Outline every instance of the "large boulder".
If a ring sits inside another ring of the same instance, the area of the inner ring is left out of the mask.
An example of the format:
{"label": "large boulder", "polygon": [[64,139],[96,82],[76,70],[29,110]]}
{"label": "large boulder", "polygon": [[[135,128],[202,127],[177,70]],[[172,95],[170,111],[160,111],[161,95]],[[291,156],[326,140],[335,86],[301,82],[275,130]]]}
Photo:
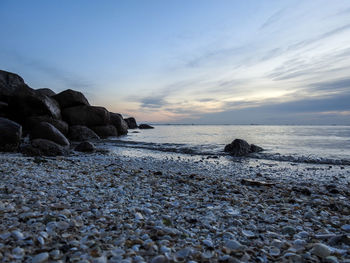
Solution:
{"label": "large boulder", "polygon": [[154,129],[154,127],[147,124],[141,124],[137,127],[140,129]]}
{"label": "large boulder", "polygon": [[58,120],[46,115],[42,116],[33,116],[28,118],[25,123],[25,129],[30,130],[39,123],[44,122],[50,123],[52,125],[62,133],[62,134],[67,135],[69,127],[67,123],[62,120]]}
{"label": "large boulder", "polygon": [[10,120],[3,118],[0,117],[0,151],[16,151],[20,143],[22,134],[22,126]]}
{"label": "large boulder", "polygon": [[56,93],[50,89],[48,88],[43,88],[39,89],[36,89],[35,92],[42,95],[47,95],[45,96],[51,97],[55,95],[56,95]]}
{"label": "large boulder", "polygon": [[136,122],[135,118],[131,117],[124,119],[128,125],[129,130],[130,129],[134,129],[138,128],[138,126]]}
{"label": "large boulder", "polygon": [[235,139],[232,143],[225,146],[224,151],[229,153],[230,155],[237,156],[244,156],[254,152],[259,152],[263,150],[262,148],[253,144],[252,145],[248,145],[250,144],[244,140],[240,139]]}
{"label": "large boulder", "polygon": [[32,92],[29,90],[23,90],[22,88],[21,92],[17,93],[14,95],[9,97],[9,118],[16,120],[22,124],[28,117],[35,116],[47,115],[52,117],[56,119],[61,119],[61,111],[57,102],[50,97]]}
{"label": "large boulder", "polygon": [[83,142],[82,142],[76,146],[75,151],[84,152],[91,152],[95,151],[95,146],[91,142],[85,141]]}
{"label": "large boulder", "polygon": [[8,103],[1,101],[0,102],[0,117],[5,117],[7,115],[8,109]]}
{"label": "large boulder", "polygon": [[62,109],[72,107],[78,106],[85,105],[89,106],[90,105],[88,101],[85,96],[81,92],[69,89],[64,91],[63,91],[58,94],[53,96],[53,97],[59,104]]}
{"label": "large boulder", "polygon": [[63,119],[71,125],[81,125],[90,127],[95,126],[101,126],[109,124],[110,120],[110,116],[108,111],[104,108],[103,107],[91,106],[77,106],[75,107],[67,108],[63,110],[62,115],[63,113]]}
{"label": "large boulder", "polygon": [[78,141],[95,140],[99,140],[100,138],[94,131],[85,126],[77,125],[73,126],[70,126],[69,129],[68,138],[73,141]]}
{"label": "large boulder", "polygon": [[118,132],[115,126],[111,125],[106,125],[102,126],[94,126],[90,128],[100,137],[103,138],[105,138],[113,136],[118,136]]}
{"label": "large boulder", "polygon": [[52,141],[44,139],[34,139],[31,143],[30,145],[25,145],[21,146],[21,152],[24,154],[31,156],[59,156],[68,154],[68,150],[60,145]]}
{"label": "large boulder", "polygon": [[110,112],[110,122],[117,130],[119,135],[124,135],[128,133],[128,125],[124,119],[123,118],[121,114],[115,113]]}
{"label": "large boulder", "polygon": [[33,127],[30,132],[30,137],[32,140],[35,139],[46,139],[54,142],[60,145],[65,147],[69,147],[70,144],[67,138],[57,129],[54,126],[47,122],[41,122]]}
{"label": "large boulder", "polygon": [[26,86],[26,85],[24,81],[19,75],[9,72],[1,70],[0,71],[0,100],[4,100],[7,101],[7,97],[8,97],[14,94],[17,88],[22,86]]}

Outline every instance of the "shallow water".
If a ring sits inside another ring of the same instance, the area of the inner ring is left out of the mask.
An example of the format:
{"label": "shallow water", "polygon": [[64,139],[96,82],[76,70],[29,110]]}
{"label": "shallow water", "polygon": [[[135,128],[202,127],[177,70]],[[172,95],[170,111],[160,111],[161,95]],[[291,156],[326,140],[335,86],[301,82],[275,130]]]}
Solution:
{"label": "shallow water", "polygon": [[255,154],[251,157],[262,159],[313,163],[336,164],[350,164],[350,126],[273,126],[251,125],[155,125],[155,129],[145,130],[130,130],[128,135],[117,139],[110,140],[113,146],[135,148],[154,151],[159,151],[165,153],[175,153],[199,155],[226,155],[223,151],[224,146],[236,138],[240,138],[264,148],[264,152],[259,154]]}

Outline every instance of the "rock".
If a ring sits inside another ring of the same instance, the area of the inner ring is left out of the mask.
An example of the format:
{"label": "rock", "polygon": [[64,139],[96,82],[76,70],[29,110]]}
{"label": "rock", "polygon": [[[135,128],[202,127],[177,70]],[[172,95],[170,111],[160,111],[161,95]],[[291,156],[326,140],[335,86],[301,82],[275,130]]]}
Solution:
{"label": "rock", "polygon": [[287,235],[292,235],[296,233],[296,229],[292,226],[286,226],[282,228],[282,234]]}
{"label": "rock", "polygon": [[111,125],[107,125],[103,126],[94,126],[90,128],[101,138],[106,138],[112,136],[118,136],[118,132],[115,126]]}
{"label": "rock", "polygon": [[110,111],[110,121],[113,126],[115,126],[117,130],[119,135],[124,135],[128,133],[128,125],[126,121],[121,117],[123,116],[117,113],[111,113]]}
{"label": "rock", "polygon": [[78,141],[95,140],[99,140],[100,138],[94,131],[85,126],[76,125],[74,126],[70,126],[69,129],[68,138],[73,141]]}
{"label": "rock", "polygon": [[234,156],[244,156],[250,153],[250,146],[246,141],[239,139],[235,139],[232,143],[225,146],[224,151],[229,153]]}
{"label": "rock", "polygon": [[156,257],[152,258],[151,263],[167,263],[168,261],[168,260],[165,256],[161,255],[157,255],[159,256],[154,256]]}
{"label": "rock", "polygon": [[34,92],[30,92],[24,91],[27,94],[17,93],[9,98],[8,106],[9,118],[17,121],[22,124],[24,124],[27,118],[33,116],[38,116],[47,115],[52,117],[56,119],[61,119],[61,111],[57,102],[51,98],[44,95],[38,94]]}
{"label": "rock", "polygon": [[327,257],[331,255],[331,251],[329,247],[328,246],[321,243],[316,243],[311,250],[311,253],[321,258],[323,258]]}
{"label": "rock", "polygon": [[76,146],[75,151],[84,152],[91,152],[95,151],[95,147],[91,142],[85,141],[86,142],[82,142]]}
{"label": "rock", "polygon": [[60,145],[65,147],[69,147],[70,144],[67,138],[57,129],[52,125],[49,123],[45,122],[41,122],[33,127],[31,131],[30,130],[30,135],[31,139],[46,139],[54,142]]}
{"label": "rock", "polygon": [[262,181],[258,181],[250,179],[242,179],[241,182],[242,184],[252,186],[273,186],[276,184],[267,182]]}
{"label": "rock", "polygon": [[43,88],[41,89],[36,89],[35,91],[36,93],[50,97],[54,96],[55,94],[56,96],[56,93],[50,89],[48,88]]}
{"label": "rock", "polygon": [[134,129],[138,128],[138,126],[136,122],[135,118],[131,117],[124,119],[125,120],[127,124],[129,129]]}
{"label": "rock", "polygon": [[238,241],[234,240],[226,240],[225,244],[223,245],[227,248],[231,250],[241,250],[242,248],[242,246]]}
{"label": "rock", "polygon": [[66,135],[68,134],[69,127],[67,123],[62,120],[58,120],[53,118],[49,116],[32,116],[27,119],[25,123],[25,128],[29,130],[31,130],[34,126],[39,124],[41,122],[46,122],[51,124],[63,134]]}
{"label": "rock", "polygon": [[250,152],[252,153],[259,152],[263,151],[263,148],[259,146],[252,144],[250,146]]}
{"label": "rock", "polygon": [[154,127],[147,124],[141,124],[137,127],[140,129],[154,129]]}
{"label": "rock", "polygon": [[33,257],[32,262],[33,263],[41,263],[47,261],[49,257],[49,253],[45,252],[38,254],[37,255]]}
{"label": "rock", "polygon": [[23,145],[21,148],[21,152],[26,155],[33,156],[58,156],[65,155],[67,154],[67,150],[63,147],[56,143],[45,139],[34,139],[31,143],[31,145]]}
{"label": "rock", "polygon": [[1,101],[0,102],[0,117],[6,117],[8,109],[8,103]]}
{"label": "rock", "polygon": [[1,70],[0,71],[0,100],[3,100],[7,102],[7,98],[15,93],[18,88],[19,87],[26,86],[25,82],[24,81],[19,75],[9,72]]}
{"label": "rock", "polygon": [[82,125],[90,127],[95,126],[99,126],[108,125],[110,121],[110,117],[109,113],[106,109],[102,107],[92,106],[77,106],[75,107],[67,108],[63,110],[63,119],[69,123],[69,125]]}
{"label": "rock", "polygon": [[58,94],[53,96],[53,97],[59,104],[62,109],[78,106],[85,105],[89,106],[90,105],[88,101],[84,95],[81,92],[69,89],[58,93]]}
{"label": "rock", "polygon": [[342,226],[341,225],[341,229],[347,232],[350,232],[350,224],[346,224]]}
{"label": "rock", "polygon": [[0,117],[0,151],[15,151],[17,150],[21,140],[22,132],[22,126],[10,120]]}

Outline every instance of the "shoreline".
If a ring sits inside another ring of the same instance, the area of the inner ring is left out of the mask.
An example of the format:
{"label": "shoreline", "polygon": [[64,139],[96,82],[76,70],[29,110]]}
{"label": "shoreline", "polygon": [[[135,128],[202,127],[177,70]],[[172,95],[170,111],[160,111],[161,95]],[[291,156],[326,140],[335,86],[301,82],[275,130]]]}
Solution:
{"label": "shoreline", "polygon": [[187,262],[191,260],[198,262],[256,262],[318,260],[333,262],[347,262],[350,257],[349,223],[350,219],[349,188],[350,168],[333,165],[293,164],[262,160],[248,160],[240,162],[228,162],[174,154],[173,157],[137,155],[134,150],[120,149],[113,153],[78,154],[66,157],[46,158],[25,157],[18,154],[0,154],[1,172],[1,207],[0,251],[4,262],[40,262],[48,260],[58,262],[114,262]]}

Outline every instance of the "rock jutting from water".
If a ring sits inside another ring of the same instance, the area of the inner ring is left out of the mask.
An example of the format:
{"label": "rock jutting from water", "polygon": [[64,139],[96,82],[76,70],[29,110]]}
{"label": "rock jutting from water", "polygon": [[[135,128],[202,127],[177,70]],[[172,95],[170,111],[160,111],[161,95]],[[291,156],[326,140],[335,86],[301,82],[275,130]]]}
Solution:
{"label": "rock jutting from water", "polygon": [[251,153],[254,153],[263,151],[263,148],[253,144],[250,145],[249,143],[244,140],[240,139],[235,139],[235,140],[225,146],[224,151],[229,153],[230,155],[239,157],[240,156],[245,156]]}

